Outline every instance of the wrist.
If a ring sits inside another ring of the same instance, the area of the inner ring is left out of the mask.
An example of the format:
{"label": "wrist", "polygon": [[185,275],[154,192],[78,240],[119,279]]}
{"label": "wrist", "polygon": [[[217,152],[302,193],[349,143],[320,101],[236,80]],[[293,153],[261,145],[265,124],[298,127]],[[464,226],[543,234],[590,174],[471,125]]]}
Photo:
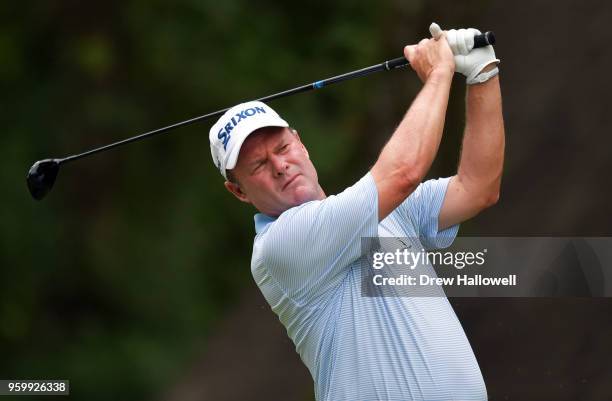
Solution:
{"label": "wrist", "polygon": [[482,71],[478,73],[474,76],[471,76],[466,79],[466,85],[482,84],[490,80],[495,77],[499,74],[499,70],[497,66],[493,64],[492,68],[485,68],[481,70]]}
{"label": "wrist", "polygon": [[501,63],[499,59],[487,57],[481,60],[475,59],[473,64],[471,65],[469,73],[466,76],[466,84],[470,85],[483,83],[496,76],[499,72],[498,64]]}
{"label": "wrist", "polygon": [[432,69],[432,70],[429,75],[428,79],[452,79],[452,78],[454,74],[454,68],[450,66],[437,66]]}
{"label": "wrist", "polygon": [[481,74],[483,72],[487,72],[492,70],[496,68],[497,67],[497,63],[494,61],[493,61],[490,63],[481,70]]}

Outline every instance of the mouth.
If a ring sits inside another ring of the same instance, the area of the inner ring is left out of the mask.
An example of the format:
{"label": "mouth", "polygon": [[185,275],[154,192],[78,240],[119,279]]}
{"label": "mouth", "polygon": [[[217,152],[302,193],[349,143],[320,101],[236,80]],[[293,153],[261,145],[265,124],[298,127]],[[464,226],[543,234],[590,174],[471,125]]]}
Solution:
{"label": "mouth", "polygon": [[285,191],[285,189],[295,181],[301,174],[296,174],[286,182],[283,186],[281,191]]}

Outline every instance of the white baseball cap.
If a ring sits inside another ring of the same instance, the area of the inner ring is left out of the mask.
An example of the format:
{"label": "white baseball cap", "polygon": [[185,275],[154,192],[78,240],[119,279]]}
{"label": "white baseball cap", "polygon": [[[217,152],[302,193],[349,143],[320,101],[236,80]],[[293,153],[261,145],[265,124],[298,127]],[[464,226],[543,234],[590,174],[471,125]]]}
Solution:
{"label": "white baseball cap", "polygon": [[223,176],[227,179],[226,170],[231,170],[236,166],[241,146],[245,140],[251,133],[260,128],[267,127],[289,127],[289,124],[284,120],[271,108],[265,104],[259,101],[251,101],[231,107],[210,129],[209,136],[210,144],[213,161]]}

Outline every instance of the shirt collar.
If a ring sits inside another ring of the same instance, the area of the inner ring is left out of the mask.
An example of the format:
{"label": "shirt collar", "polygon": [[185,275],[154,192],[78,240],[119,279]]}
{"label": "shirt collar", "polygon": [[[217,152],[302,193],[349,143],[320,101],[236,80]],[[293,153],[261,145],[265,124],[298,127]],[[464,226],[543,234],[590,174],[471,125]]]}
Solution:
{"label": "shirt collar", "polygon": [[255,230],[257,234],[258,234],[264,231],[268,225],[276,220],[276,218],[271,217],[262,213],[258,213],[254,216],[255,226]]}

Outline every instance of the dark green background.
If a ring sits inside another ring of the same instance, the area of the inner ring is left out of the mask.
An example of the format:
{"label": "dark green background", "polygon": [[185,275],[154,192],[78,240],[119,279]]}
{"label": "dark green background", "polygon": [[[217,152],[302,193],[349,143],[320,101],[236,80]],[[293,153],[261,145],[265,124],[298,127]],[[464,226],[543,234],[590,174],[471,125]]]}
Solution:
{"label": "dark green background", "polygon": [[[74,400],[207,400],[312,399],[312,381],[250,276],[250,254],[254,231],[251,208],[234,200],[223,188],[222,179],[210,160],[207,122],[66,166],[60,173],[53,192],[42,202],[31,200],[25,185],[25,173],[36,159],[65,156],[244,101],[400,56],[404,47],[428,35],[427,28],[433,19],[445,27],[475,26],[497,32],[507,133],[506,167],[500,203],[461,228],[461,235],[610,235],[610,133],[612,126],[608,108],[610,36],[605,17],[611,6],[603,2],[461,2],[439,1],[335,2],[159,1],[134,0],[119,2],[4,2],[0,8],[0,86],[2,93],[0,248],[0,378],[69,378]],[[600,400],[610,396],[611,319],[612,303],[605,299],[558,299],[542,300],[458,299],[453,302],[480,363],[491,400],[511,399]],[[337,193],[366,173],[421,86],[410,68],[376,75],[274,102],[272,106],[301,132],[327,193]],[[454,174],[464,118],[464,80],[458,76],[454,83],[443,143],[430,177]]]}

